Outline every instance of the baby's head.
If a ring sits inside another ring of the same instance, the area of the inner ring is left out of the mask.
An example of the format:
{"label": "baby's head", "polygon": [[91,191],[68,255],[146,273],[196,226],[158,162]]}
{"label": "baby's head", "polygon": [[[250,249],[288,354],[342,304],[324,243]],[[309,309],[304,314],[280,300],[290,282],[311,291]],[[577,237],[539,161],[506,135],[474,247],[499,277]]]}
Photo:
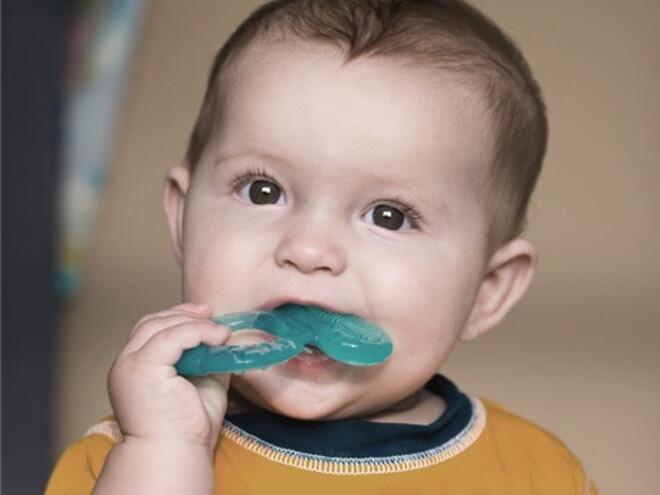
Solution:
{"label": "baby's head", "polygon": [[262,7],[243,23],[218,54],[212,68],[207,90],[186,154],[187,163],[193,170],[221,124],[224,74],[252,48],[267,47],[274,38],[337,47],[347,62],[364,57],[380,58],[398,62],[404,67],[422,68],[437,76],[437,85],[447,85],[447,80],[470,89],[486,111],[483,117],[489,119],[491,135],[483,138],[492,142],[491,158],[476,179],[480,181],[480,198],[490,214],[488,245],[490,251],[524,230],[527,207],[541,168],[547,141],[547,122],[539,88],[523,56],[506,35],[486,17],[461,0],[424,0],[420,1],[364,0],[277,0]]}
{"label": "baby's head", "polygon": [[[249,310],[268,310],[286,303],[316,305],[331,311],[352,314],[379,326],[391,337],[395,350],[385,364],[366,368],[342,365],[315,350],[282,365],[232,378],[232,387],[251,402],[292,417],[319,419],[369,416],[391,409],[420,412],[409,399],[439,369],[459,339],[470,340],[495,326],[526,290],[536,257],[533,245],[519,237],[525,209],[539,169],[545,145],[545,122],[539,92],[521,56],[498,30],[472,9],[457,0],[288,0],[265,5],[241,26],[218,55],[187,155],[188,167],[176,167],[169,173],[165,201],[172,239],[182,268],[184,300],[209,304],[215,314]],[[428,417],[408,416],[399,419],[424,422]]]}

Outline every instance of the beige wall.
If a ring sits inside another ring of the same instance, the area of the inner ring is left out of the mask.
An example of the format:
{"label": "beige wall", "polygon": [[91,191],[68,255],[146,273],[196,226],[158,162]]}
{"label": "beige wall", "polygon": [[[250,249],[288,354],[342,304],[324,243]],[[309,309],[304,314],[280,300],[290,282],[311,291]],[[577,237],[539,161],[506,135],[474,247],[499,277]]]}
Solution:
{"label": "beige wall", "polygon": [[[574,448],[605,493],[652,493],[660,486],[656,465],[660,455],[658,374],[660,353],[658,295],[660,287],[660,201],[654,191],[660,184],[660,115],[659,90],[660,3],[641,0],[622,2],[595,0],[541,2],[526,0],[477,0],[477,4],[508,30],[524,49],[544,89],[550,111],[551,141],[545,170],[532,208],[530,236],[540,248],[542,258],[537,278],[528,297],[498,329],[477,342],[460,347],[444,369],[468,391],[489,396],[553,430]],[[169,248],[160,203],[163,172],[181,159],[214,51],[238,21],[259,1],[154,0],[126,101],[122,131],[117,141],[114,169],[89,262],[83,293],[64,312],[58,343],[56,447],[58,451],[110,410],[105,393],[105,374],[110,363],[137,318],[178,301],[178,273]]]}

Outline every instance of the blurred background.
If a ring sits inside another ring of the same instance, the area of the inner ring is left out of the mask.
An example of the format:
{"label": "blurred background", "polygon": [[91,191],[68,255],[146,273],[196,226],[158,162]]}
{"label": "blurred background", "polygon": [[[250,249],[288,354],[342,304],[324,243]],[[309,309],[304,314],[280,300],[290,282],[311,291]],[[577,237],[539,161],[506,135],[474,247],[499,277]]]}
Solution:
{"label": "blurred background", "polygon": [[[72,1],[4,0],[2,7],[3,94],[2,235],[3,260],[2,325],[3,491],[10,494],[39,493],[59,453],[110,411],[105,386],[107,369],[139,317],[179,302],[179,273],[171,253],[160,202],[165,171],[181,161],[214,53],[238,23],[261,1],[236,0],[108,0]],[[644,0],[621,2],[597,0],[538,2],[526,0],[475,0],[522,48],[543,88],[549,111],[551,135],[548,156],[530,214],[529,236],[538,246],[542,258],[531,292],[503,324],[478,341],[459,346],[443,370],[468,392],[492,398],[559,435],[581,459],[603,493],[660,493],[659,373],[660,369],[660,198],[660,95],[660,3]]]}

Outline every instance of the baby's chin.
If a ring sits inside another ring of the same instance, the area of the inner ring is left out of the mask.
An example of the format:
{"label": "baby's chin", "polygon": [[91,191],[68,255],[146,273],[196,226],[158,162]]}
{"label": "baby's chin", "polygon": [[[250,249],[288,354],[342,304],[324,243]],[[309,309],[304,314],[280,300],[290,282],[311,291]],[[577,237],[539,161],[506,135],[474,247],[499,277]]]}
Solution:
{"label": "baby's chin", "polygon": [[250,379],[245,375],[232,377],[232,382],[228,414],[264,410],[293,419],[308,421],[319,421],[362,418],[373,414],[379,408],[362,407],[358,401],[352,400],[337,400],[338,395],[327,391],[323,393],[324,387],[315,387],[311,384],[300,383],[274,391],[269,388],[265,392],[261,390],[258,384],[252,384]]}

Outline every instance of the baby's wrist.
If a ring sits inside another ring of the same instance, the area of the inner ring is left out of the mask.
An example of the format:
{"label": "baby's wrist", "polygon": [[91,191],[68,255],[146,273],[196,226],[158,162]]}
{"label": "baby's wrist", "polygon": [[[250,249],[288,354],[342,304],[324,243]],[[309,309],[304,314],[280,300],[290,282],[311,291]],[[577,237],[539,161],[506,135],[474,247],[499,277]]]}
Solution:
{"label": "baby's wrist", "polygon": [[128,435],[112,449],[106,461],[93,493],[98,494],[144,494],[177,495],[183,493],[191,495],[212,493],[214,482],[212,452],[204,444],[173,438],[137,437]]}
{"label": "baby's wrist", "polygon": [[153,455],[157,457],[172,457],[178,459],[184,456],[191,457],[195,457],[201,461],[204,457],[212,461],[214,446],[201,440],[173,437],[153,437],[130,435],[125,435],[120,445],[127,449],[146,455]]}

